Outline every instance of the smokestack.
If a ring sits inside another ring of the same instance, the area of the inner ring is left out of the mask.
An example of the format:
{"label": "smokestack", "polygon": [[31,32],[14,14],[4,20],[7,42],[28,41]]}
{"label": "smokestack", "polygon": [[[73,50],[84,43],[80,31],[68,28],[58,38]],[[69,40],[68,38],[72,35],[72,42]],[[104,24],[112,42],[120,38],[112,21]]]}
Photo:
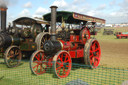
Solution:
{"label": "smokestack", "polygon": [[51,40],[55,41],[56,39],[56,9],[59,7],[55,6],[51,6],[50,9],[51,7]]}
{"label": "smokestack", "polygon": [[1,25],[1,31],[5,32],[6,30],[6,12],[7,8],[1,7],[0,6],[0,11],[1,11],[0,15]]}

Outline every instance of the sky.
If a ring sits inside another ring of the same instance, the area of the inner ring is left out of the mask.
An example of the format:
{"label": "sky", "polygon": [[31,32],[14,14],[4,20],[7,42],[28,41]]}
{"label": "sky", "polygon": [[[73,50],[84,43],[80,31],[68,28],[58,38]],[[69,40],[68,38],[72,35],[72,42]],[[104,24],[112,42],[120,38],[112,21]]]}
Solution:
{"label": "sky", "polygon": [[106,23],[114,24],[119,23],[128,23],[128,0],[0,0],[0,5],[4,3],[2,2],[5,1],[8,8],[7,13],[7,21],[10,22],[16,19],[16,18],[23,17],[42,17],[42,15],[47,13],[50,12],[50,6],[54,5],[58,6],[58,9],[56,10],[63,11],[68,11],[75,12],[92,16],[104,19],[106,20]]}

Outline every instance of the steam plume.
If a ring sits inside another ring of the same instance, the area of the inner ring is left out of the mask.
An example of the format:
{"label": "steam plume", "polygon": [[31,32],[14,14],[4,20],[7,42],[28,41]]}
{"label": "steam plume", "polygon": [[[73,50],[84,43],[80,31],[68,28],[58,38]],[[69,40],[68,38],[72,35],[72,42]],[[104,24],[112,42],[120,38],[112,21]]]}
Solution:
{"label": "steam plume", "polygon": [[7,8],[8,3],[9,5],[9,0],[0,0],[0,7]]}

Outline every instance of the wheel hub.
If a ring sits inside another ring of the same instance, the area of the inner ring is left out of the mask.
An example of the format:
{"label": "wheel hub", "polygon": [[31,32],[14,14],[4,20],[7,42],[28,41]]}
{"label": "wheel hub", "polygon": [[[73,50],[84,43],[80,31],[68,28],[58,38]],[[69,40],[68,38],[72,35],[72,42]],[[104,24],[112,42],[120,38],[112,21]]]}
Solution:
{"label": "wheel hub", "polygon": [[62,67],[63,67],[63,62],[59,65]]}
{"label": "wheel hub", "polygon": [[96,52],[93,52],[93,55],[96,56]]}
{"label": "wheel hub", "polygon": [[39,63],[37,64],[42,65],[42,62],[40,61],[37,62]]}

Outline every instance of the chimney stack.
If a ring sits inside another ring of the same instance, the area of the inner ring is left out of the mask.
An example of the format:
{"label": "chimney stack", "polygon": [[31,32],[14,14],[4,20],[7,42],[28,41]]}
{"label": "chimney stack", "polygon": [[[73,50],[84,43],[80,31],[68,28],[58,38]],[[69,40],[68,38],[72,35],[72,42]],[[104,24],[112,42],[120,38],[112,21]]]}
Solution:
{"label": "chimney stack", "polygon": [[55,41],[56,39],[56,9],[59,7],[55,6],[51,6],[50,9],[51,7],[51,40]]}
{"label": "chimney stack", "polygon": [[6,31],[6,16],[7,8],[1,7],[0,8],[0,14],[1,26],[1,31],[4,32]]}

